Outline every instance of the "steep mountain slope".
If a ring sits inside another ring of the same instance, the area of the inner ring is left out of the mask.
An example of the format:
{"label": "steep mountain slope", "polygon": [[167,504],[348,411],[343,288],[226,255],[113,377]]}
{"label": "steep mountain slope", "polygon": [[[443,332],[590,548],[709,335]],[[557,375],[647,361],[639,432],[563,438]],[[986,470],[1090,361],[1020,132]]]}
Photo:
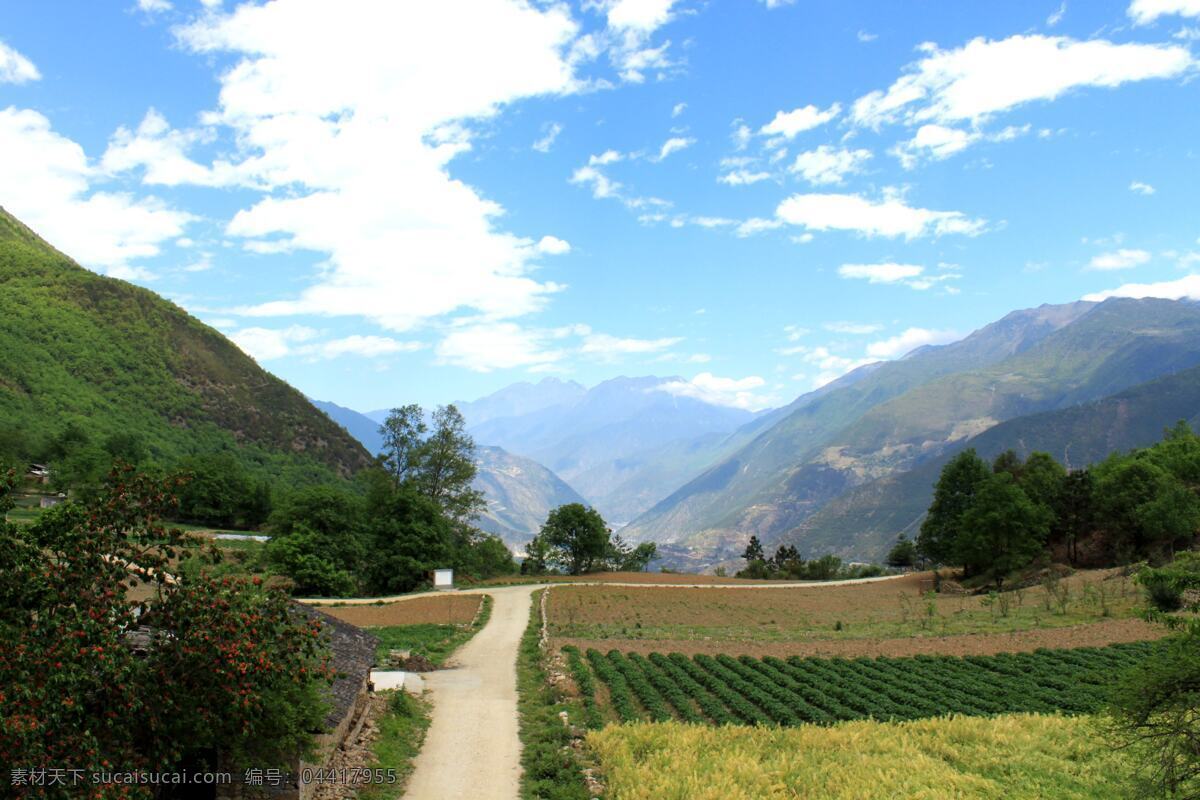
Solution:
{"label": "steep mountain slope", "polygon": [[[523,546],[539,529],[551,509],[567,503],[587,503],[580,495],[555,474],[533,460],[514,455],[498,447],[479,446],[476,453],[478,473],[472,486],[484,493],[488,508],[477,521],[478,528],[499,536],[512,548]],[[360,441],[375,455],[382,450],[382,439],[375,421],[357,411],[327,402],[313,401],[315,405]]]}
{"label": "steep mountain slope", "polygon": [[587,503],[584,498],[552,472],[531,459],[516,456],[499,448],[483,446],[478,448],[477,454],[479,470],[474,486],[484,492],[488,503],[487,513],[478,521],[479,528],[497,535],[511,547],[523,547],[540,529],[552,509],[568,503]]}
{"label": "steep mountain slope", "polygon": [[1130,388],[1107,398],[1058,410],[1019,417],[1005,422],[905,472],[866,483],[834,499],[794,529],[783,533],[777,542],[793,544],[808,554],[830,552],[857,558],[880,558],[901,532],[914,536],[931,500],[933,487],[943,465],[957,452],[972,446],[987,460],[1010,448],[1025,456],[1034,451],[1046,451],[1071,468],[1080,468],[1104,459],[1108,454],[1150,445],[1162,438],[1164,429],[1183,419],[1195,426],[1200,422],[1200,368],[1192,368]]}
{"label": "steep mountain slope", "polygon": [[[742,533],[736,529],[742,516],[755,507],[756,497],[783,486],[797,468],[804,466],[832,444],[837,434],[877,406],[939,377],[994,364],[1030,348],[1092,310],[1094,303],[1076,303],[1014,312],[951,345],[922,348],[900,360],[863,367],[831,385],[802,396],[785,409],[771,413],[774,424],[763,426],[756,437],[654,506],[625,529],[629,539],[710,548],[720,546],[725,538],[733,548]],[[847,489],[845,475],[816,461],[791,482],[792,504],[801,508]]]}
{"label": "steep mountain slope", "polygon": [[155,458],[168,462],[189,454],[229,448],[247,465],[266,472],[350,473],[370,462],[361,445],[307,402],[302,394],[264,370],[226,338],[153,292],[82,269],[0,208],[0,423],[36,442],[57,434],[70,421],[77,421],[96,438],[118,432],[138,435]]}
{"label": "steep mountain slope", "polygon": [[519,416],[493,418],[470,428],[477,441],[534,459],[563,478],[591,501],[612,524],[622,524],[692,475],[705,464],[699,440],[714,444],[756,416],[749,411],[721,406],[664,391],[664,385],[681,379],[652,377],[630,378],[622,377],[603,382],[576,399]]}

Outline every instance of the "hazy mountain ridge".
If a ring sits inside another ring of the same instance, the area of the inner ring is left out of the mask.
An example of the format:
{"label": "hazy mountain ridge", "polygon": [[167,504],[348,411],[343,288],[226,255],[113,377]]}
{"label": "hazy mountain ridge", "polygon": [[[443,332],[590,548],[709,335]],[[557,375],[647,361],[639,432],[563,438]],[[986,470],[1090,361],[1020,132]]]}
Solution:
{"label": "hazy mountain ridge", "polygon": [[958,343],[924,350],[905,359],[885,364],[850,388],[829,394],[794,411],[728,460],[717,465],[629,526],[630,539],[661,541],[727,555],[739,549],[752,532],[765,540],[779,539],[840,494],[865,483],[907,469],[1008,419],[1099,398],[1140,382],[1200,363],[1200,310],[1193,304],[1158,300],[1109,300],[1102,304],[1080,303],[1015,312]]}

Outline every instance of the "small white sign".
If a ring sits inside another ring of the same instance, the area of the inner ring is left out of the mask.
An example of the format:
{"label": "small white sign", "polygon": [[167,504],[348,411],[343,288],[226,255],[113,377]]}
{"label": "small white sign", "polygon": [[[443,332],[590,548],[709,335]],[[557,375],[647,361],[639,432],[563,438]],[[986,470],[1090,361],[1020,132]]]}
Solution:
{"label": "small white sign", "polygon": [[453,587],[453,569],[438,569],[434,571],[434,587],[440,589]]}

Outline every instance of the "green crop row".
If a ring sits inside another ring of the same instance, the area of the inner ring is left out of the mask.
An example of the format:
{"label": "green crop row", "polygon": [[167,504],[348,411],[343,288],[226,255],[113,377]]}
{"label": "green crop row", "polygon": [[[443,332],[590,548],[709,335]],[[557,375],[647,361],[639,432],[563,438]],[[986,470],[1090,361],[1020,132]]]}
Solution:
{"label": "green crop row", "polygon": [[[1081,714],[1100,710],[1116,674],[1145,657],[1157,644],[1142,642],[1103,647],[983,656],[920,656],[904,658],[762,658],[673,654],[648,656],[589,650],[586,657],[599,680],[608,686],[612,706],[621,720],[645,719],[693,722],[795,725],[803,723],[827,724],[853,719],[910,720],[954,714],[976,716],[1023,712]],[[567,653],[572,668],[588,669],[576,651]],[[575,676],[582,693],[592,679]]]}

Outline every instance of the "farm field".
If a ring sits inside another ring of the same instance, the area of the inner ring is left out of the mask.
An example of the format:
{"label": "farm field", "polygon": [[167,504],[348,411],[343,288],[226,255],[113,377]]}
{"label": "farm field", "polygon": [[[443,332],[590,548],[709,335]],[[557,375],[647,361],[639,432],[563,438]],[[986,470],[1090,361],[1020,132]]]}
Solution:
{"label": "farm field", "polygon": [[943,656],[844,659],[751,657],[637,654],[568,648],[564,652],[591,728],[613,719],[622,722],[679,720],[694,723],[782,725],[823,724],[860,719],[908,720],[949,715],[979,716],[1022,712],[1083,714],[1096,712],[1105,704],[1114,675],[1136,663],[1157,646],[1149,641],[1101,648],[1042,650],[1032,653],[965,657]]}
{"label": "farm field", "polygon": [[[1133,619],[1142,599],[1132,580],[1113,569],[1078,574],[1054,582],[998,595],[931,594],[928,574],[916,574],[885,581],[853,585],[763,589],[759,590],[584,586],[566,586],[553,589],[548,606],[549,632],[556,640],[595,641],[599,647],[608,640],[669,642],[776,643],[831,642],[1007,634]],[[1147,625],[1137,635],[1141,638],[1152,630]]]}
{"label": "farm field", "polygon": [[474,620],[484,595],[459,595],[447,593],[434,594],[405,601],[374,605],[322,605],[321,610],[342,620],[361,627],[408,625],[431,623],[448,625],[467,624]]}
{"label": "farm field", "polygon": [[828,727],[811,725],[789,728],[738,726],[715,728],[674,722],[615,725],[590,733],[587,742],[606,779],[609,797],[618,800],[745,800],[769,797],[817,797],[835,800],[989,798],[1130,798],[1137,792],[1121,778],[1133,772],[1133,759],[1128,753],[1111,751],[1091,717],[1019,714],[990,717],[956,717],[904,722],[855,721]]}
{"label": "farm field", "polygon": [[796,581],[760,580],[687,573],[637,572],[604,572],[576,576],[562,575],[539,576],[535,578],[517,575],[493,578],[479,583],[484,586],[493,585],[498,586],[534,583],[615,583],[701,585],[760,585],[769,586],[784,583],[796,583]]}

